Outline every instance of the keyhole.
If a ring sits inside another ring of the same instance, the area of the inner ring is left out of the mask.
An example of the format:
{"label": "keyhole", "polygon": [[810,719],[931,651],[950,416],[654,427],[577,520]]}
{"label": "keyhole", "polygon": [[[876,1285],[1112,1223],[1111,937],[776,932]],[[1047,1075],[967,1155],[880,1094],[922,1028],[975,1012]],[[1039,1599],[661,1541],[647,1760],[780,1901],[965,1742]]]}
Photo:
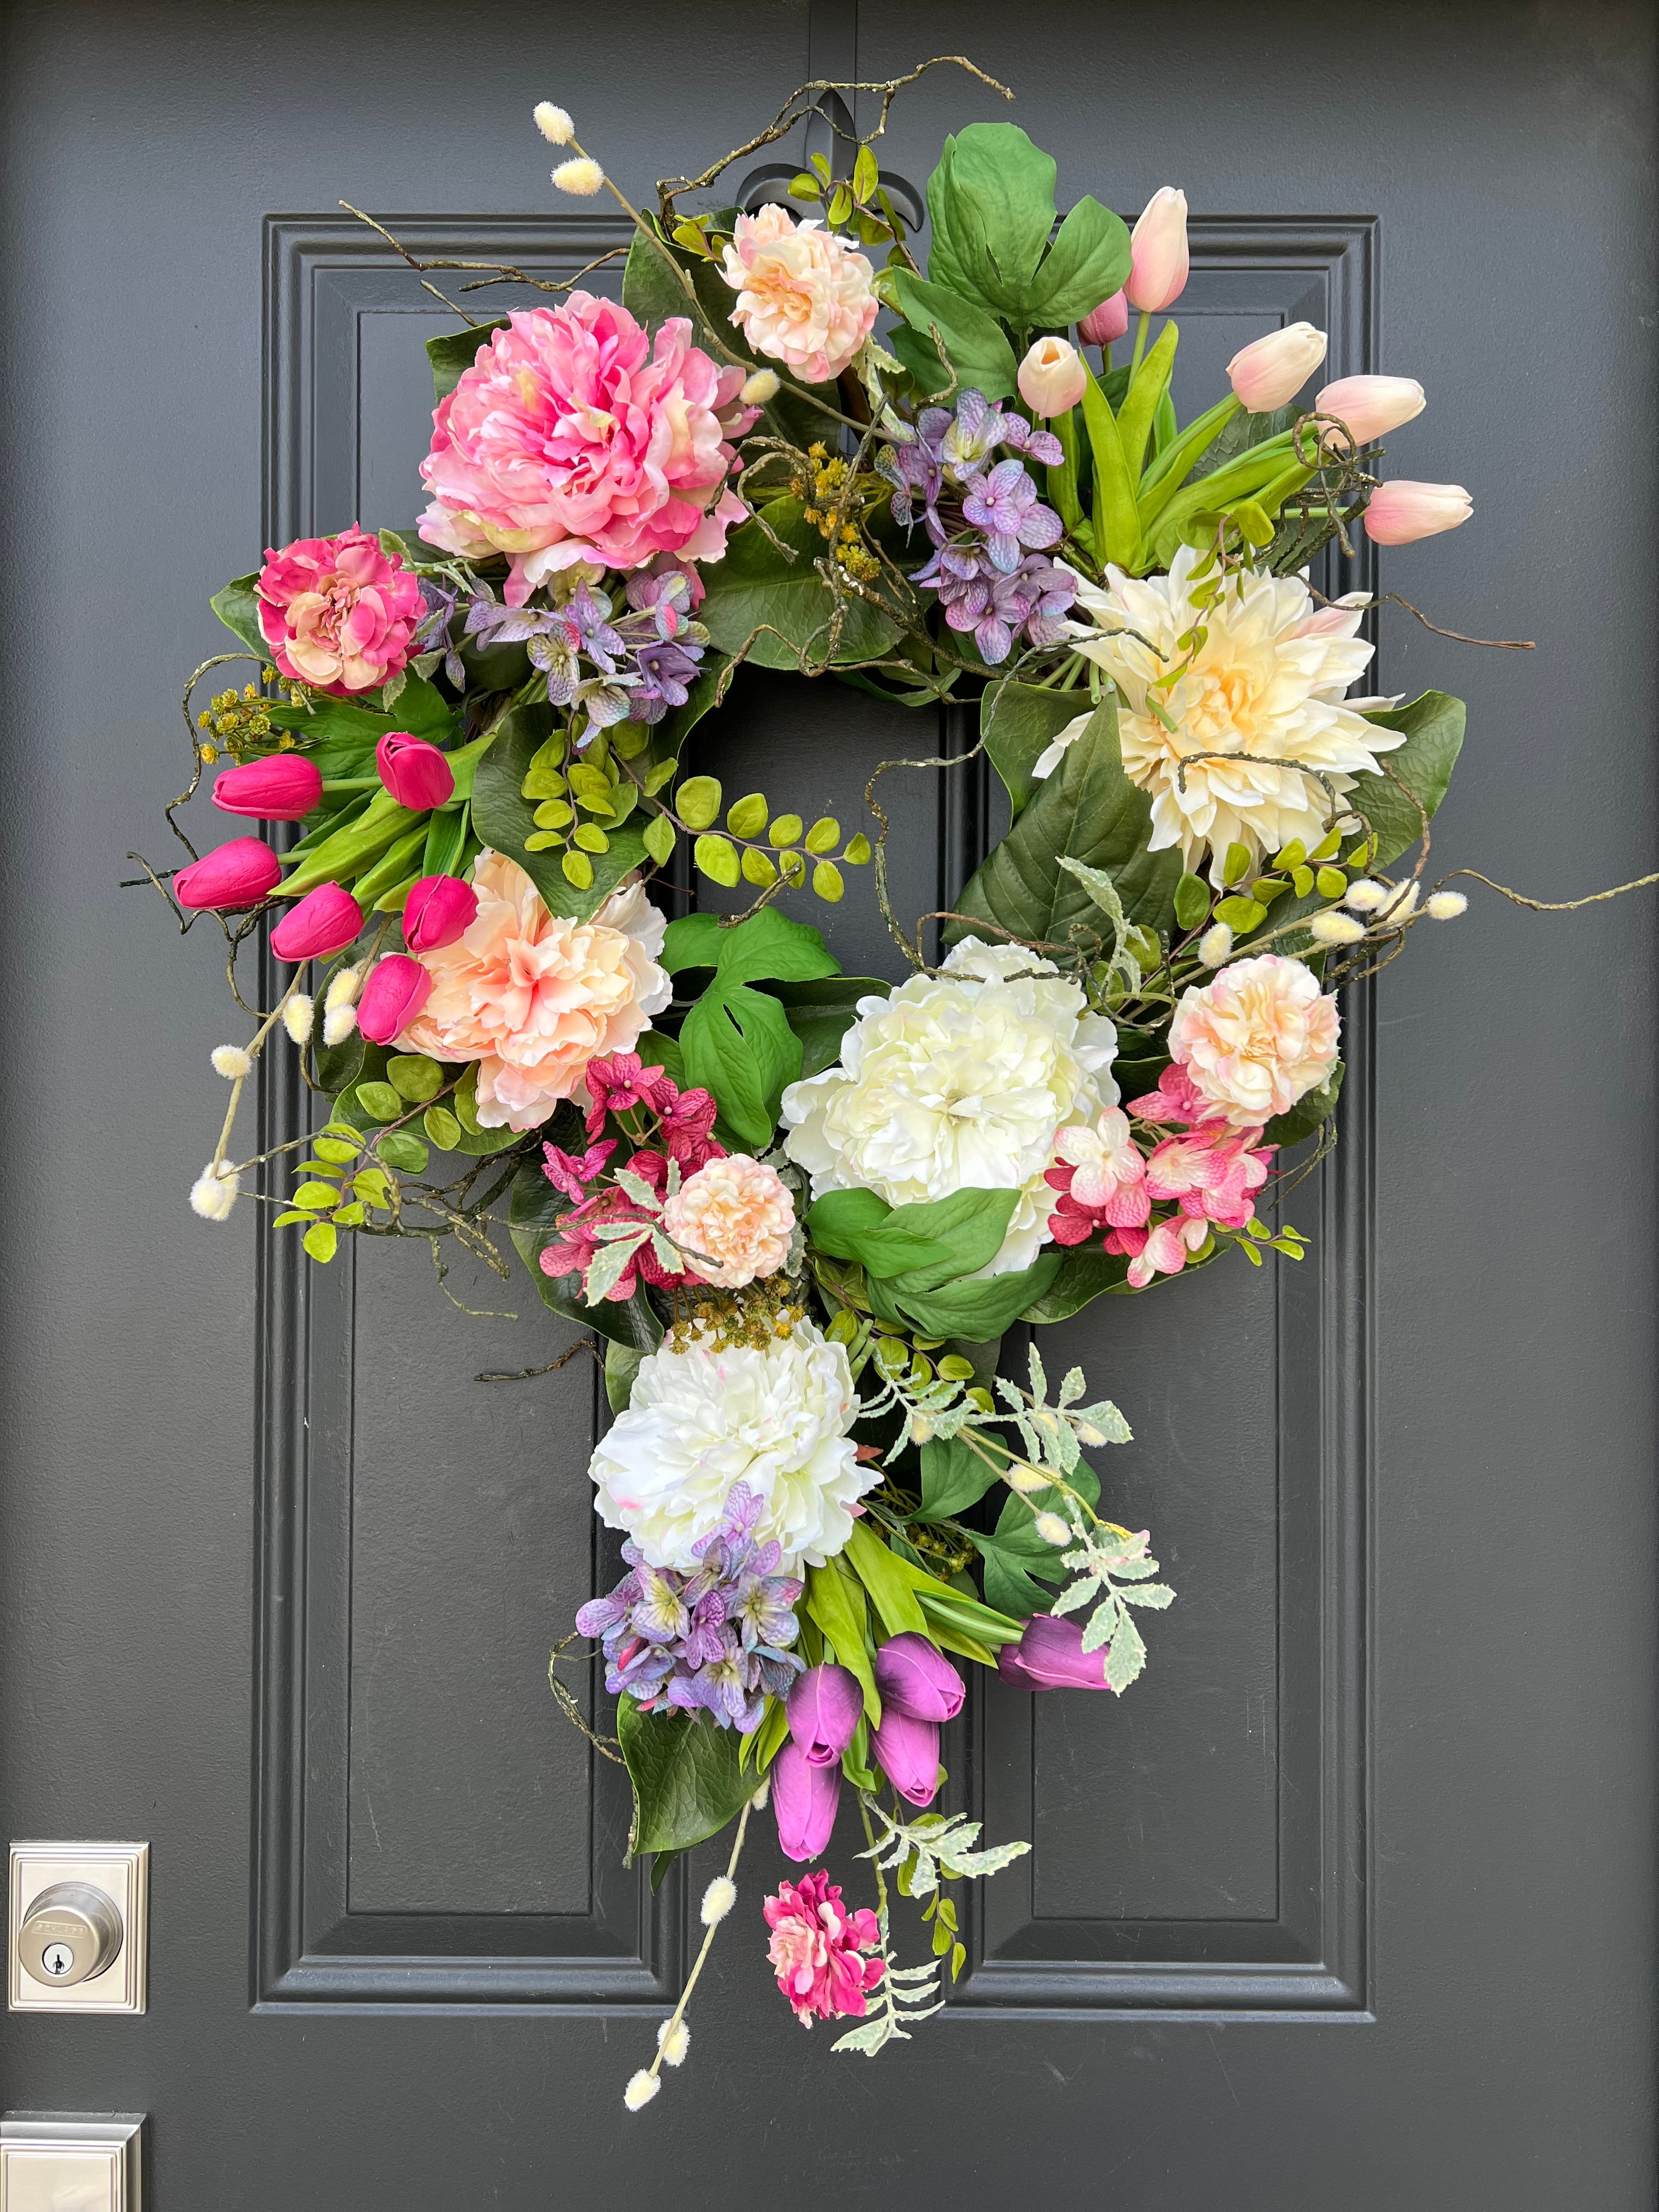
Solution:
{"label": "keyhole", "polygon": [[42,1954],[42,1963],[46,1972],[55,1978],[69,1973],[74,1966],[74,1953],[68,1946],[60,1942],[47,1945]]}

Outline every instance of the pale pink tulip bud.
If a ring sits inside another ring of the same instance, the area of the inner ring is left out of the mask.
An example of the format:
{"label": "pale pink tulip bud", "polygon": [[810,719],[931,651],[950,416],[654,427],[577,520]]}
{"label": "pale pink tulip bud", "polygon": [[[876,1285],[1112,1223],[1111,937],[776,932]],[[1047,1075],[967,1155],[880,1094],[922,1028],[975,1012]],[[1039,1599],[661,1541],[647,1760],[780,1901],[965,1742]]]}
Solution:
{"label": "pale pink tulip bud", "polygon": [[1021,398],[1034,414],[1047,418],[1066,413],[1081,400],[1088,379],[1088,372],[1080,353],[1064,337],[1049,336],[1038,339],[1028,351],[1018,367],[1017,380]]}
{"label": "pale pink tulip bud", "polygon": [[363,1036],[372,1043],[389,1045],[419,1013],[432,989],[432,979],[420,962],[405,955],[390,955],[379,962],[369,978],[358,1006],[358,1026]]}
{"label": "pale pink tulip bud", "polygon": [[1158,313],[1167,309],[1179,296],[1188,280],[1189,266],[1186,196],[1181,189],[1161,187],[1146,206],[1131,234],[1132,269],[1124,289],[1128,305],[1141,313]]}
{"label": "pale pink tulip bud", "polygon": [[1468,519],[1473,510],[1470,495],[1460,485],[1401,480],[1386,482],[1373,494],[1364,516],[1365,532],[1376,544],[1395,545],[1412,542],[1458,527]]}
{"label": "pale pink tulip bud", "polygon": [[1271,412],[1287,404],[1325,358],[1327,334],[1302,321],[1268,333],[1242,349],[1229,362],[1227,371],[1235,395],[1247,411],[1258,414]]}
{"label": "pale pink tulip bud", "polygon": [[1379,375],[1358,375],[1340,380],[1322,388],[1313,401],[1315,410],[1337,417],[1347,428],[1359,447],[1369,444],[1420,415],[1426,404],[1423,388],[1417,380]]}
{"label": "pale pink tulip bud", "polygon": [[1126,292],[1121,289],[1095,307],[1077,326],[1081,343],[1104,348],[1127,334],[1129,318],[1129,307]]}

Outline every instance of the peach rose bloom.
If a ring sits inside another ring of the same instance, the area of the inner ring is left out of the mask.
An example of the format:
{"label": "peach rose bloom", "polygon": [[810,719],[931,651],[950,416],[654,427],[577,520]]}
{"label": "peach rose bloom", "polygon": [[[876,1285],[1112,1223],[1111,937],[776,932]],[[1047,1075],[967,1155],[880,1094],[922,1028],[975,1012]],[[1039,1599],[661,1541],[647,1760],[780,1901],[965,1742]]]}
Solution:
{"label": "peach rose bloom", "polygon": [[1322,993],[1317,978],[1301,963],[1270,953],[1237,962],[1220,970],[1208,984],[1186,991],[1169,1031],[1171,1052],[1214,1115],[1237,1127],[1259,1128],[1329,1079],[1337,1059],[1340,1019],[1334,996]]}
{"label": "peach rose bloom", "polygon": [[724,249],[724,279],[739,295],[731,319],[757,353],[781,362],[803,381],[811,384],[830,381],[849,364],[871,331],[878,313],[872,263],[839,235],[821,229],[816,219],[797,224],[787,210],[769,204],[754,215],[737,217],[733,241]]}
{"label": "peach rose bloom", "polygon": [[591,1058],[632,1048],[652,1015],[669,1004],[673,986],[658,962],[666,924],[636,881],[614,892],[587,922],[552,917],[526,872],[511,860],[486,850],[473,866],[472,883],[479,901],[477,915],[459,941],[419,956],[434,984],[421,1012],[398,1042],[443,1061],[478,1061],[477,1109],[481,1126],[527,1131],[546,1120],[558,1103],[577,1092]]}
{"label": "peach rose bloom", "polygon": [[719,1287],[735,1288],[779,1270],[787,1260],[796,1219],[790,1192],[774,1169],[738,1153],[712,1160],[687,1179],[678,1194],[667,1200],[663,1210],[663,1226],[676,1243],[700,1257],[694,1262],[699,1277]]}

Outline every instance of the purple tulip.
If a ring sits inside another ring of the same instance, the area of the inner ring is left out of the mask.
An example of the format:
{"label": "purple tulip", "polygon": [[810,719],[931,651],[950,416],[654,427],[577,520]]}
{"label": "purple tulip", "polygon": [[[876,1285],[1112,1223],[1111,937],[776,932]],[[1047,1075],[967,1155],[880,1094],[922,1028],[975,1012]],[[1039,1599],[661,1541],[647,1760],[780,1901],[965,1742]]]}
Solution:
{"label": "purple tulip", "polygon": [[419,1013],[433,988],[430,976],[419,961],[404,955],[392,955],[381,959],[370,975],[357,1006],[358,1030],[369,1042],[383,1045],[392,1043]]}
{"label": "purple tulip", "polygon": [[376,749],[376,765],[382,784],[398,804],[419,812],[445,805],[453,795],[455,780],[450,763],[437,746],[404,732],[391,732],[383,737]]}
{"label": "purple tulip", "polygon": [[319,885],[298,902],[271,933],[271,949],[279,959],[296,963],[329,955],[354,943],[363,927],[363,915],[357,900],[341,886],[332,883]]}
{"label": "purple tulip", "polygon": [[812,1765],[794,1741],[786,1741],[770,1768],[771,1793],[781,1848],[792,1859],[805,1863],[819,1856],[826,1847],[835,1826],[842,1780],[839,1761],[825,1765]]}
{"label": "purple tulip", "polygon": [[422,877],[410,888],[404,908],[403,929],[405,944],[413,953],[439,950],[458,941],[476,917],[479,900],[472,885],[453,876]]}
{"label": "purple tulip", "polygon": [[932,1802],[939,1785],[939,1727],[936,1723],[918,1719],[896,1709],[884,1707],[882,1723],[870,1731],[871,1751],[894,1788],[912,1804],[923,1808]]}
{"label": "purple tulip", "polygon": [[236,909],[257,905],[275,889],[281,878],[281,867],[276,854],[263,840],[248,836],[230,841],[180,871],[173,878],[173,891],[180,905],[191,909]]}
{"label": "purple tulip", "polygon": [[1006,1681],[1030,1691],[1058,1688],[1105,1689],[1105,1649],[1083,1653],[1083,1626],[1073,1618],[1039,1613],[1030,1619],[1018,1645],[1003,1644],[998,1653],[998,1671]]}
{"label": "purple tulip", "polygon": [[853,1738],[863,1710],[862,1692],[854,1674],[838,1664],[822,1664],[802,1674],[789,1690],[786,1708],[792,1739],[809,1765],[815,1767],[836,1766]]}
{"label": "purple tulip", "polygon": [[966,1686],[958,1671],[926,1636],[909,1631],[891,1638],[878,1649],[873,1668],[884,1711],[890,1708],[914,1719],[939,1723],[954,1719],[963,1708]]}
{"label": "purple tulip", "polygon": [[229,813],[272,821],[298,821],[319,805],[323,793],[323,778],[314,762],[296,753],[281,753],[226,770],[216,781],[211,794],[213,804]]}

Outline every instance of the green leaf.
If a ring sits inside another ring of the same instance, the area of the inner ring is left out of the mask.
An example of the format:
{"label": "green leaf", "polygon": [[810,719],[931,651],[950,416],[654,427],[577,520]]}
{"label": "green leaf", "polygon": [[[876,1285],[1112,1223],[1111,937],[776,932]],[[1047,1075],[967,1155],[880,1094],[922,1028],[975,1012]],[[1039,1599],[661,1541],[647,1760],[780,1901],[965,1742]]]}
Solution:
{"label": "green leaf", "polygon": [[647,823],[642,833],[643,848],[650,859],[660,867],[666,864],[673,853],[677,833],[673,823],[665,814],[653,814]]}
{"label": "green leaf", "polygon": [[988,1265],[1000,1249],[1019,1194],[1016,1191],[965,1188],[946,1199],[890,1209],[872,1191],[829,1192],[809,1209],[805,1222],[812,1237],[830,1255],[859,1261],[871,1277],[896,1279],[890,1288],[896,1297],[931,1291]]}
{"label": "green leaf", "polygon": [[727,811],[726,827],[734,837],[750,841],[757,837],[765,828],[769,811],[764,793],[752,793],[734,802]]}
{"label": "green leaf", "polygon": [[532,760],[550,732],[553,716],[550,708],[532,706],[514,708],[501,719],[489,748],[477,763],[471,797],[471,818],[479,837],[493,849],[507,854],[526,870],[553,916],[589,920],[624,876],[643,862],[646,847],[640,829],[631,822],[610,831],[610,850],[599,856],[579,855],[587,865],[592,879],[585,888],[568,879],[558,854],[530,850],[526,841],[536,834],[533,805],[523,797],[522,786]]}
{"label": "green leaf", "polygon": [[728,888],[734,887],[740,878],[740,866],[736,850],[725,836],[715,834],[705,834],[696,837],[693,853],[694,865],[699,872],[714,882]]}
{"label": "green leaf", "polygon": [[989,686],[981,699],[980,725],[988,755],[1007,790],[1013,819],[1017,820],[1039,786],[1032,781],[1031,767],[1068,724],[1090,709],[1087,695],[1004,681]]}
{"label": "green leaf", "polygon": [[[560,1221],[574,1202],[547,1182],[539,1157],[526,1160],[515,1175],[509,1196],[508,1218],[514,1242],[544,1304],[552,1311],[617,1341],[648,1352],[661,1340],[662,1328],[642,1291],[623,1303],[606,1302],[589,1308],[580,1297],[580,1286],[572,1278],[549,1278],[539,1267],[540,1252],[556,1239]],[[571,1115],[562,1133],[568,1148],[580,1138],[580,1121]]]}
{"label": "green leaf", "polygon": [[815,981],[766,982],[762,988],[782,1004],[789,1024],[803,1044],[801,1079],[820,1073],[837,1062],[845,1030],[859,1018],[860,1000],[888,996],[891,987],[884,979],[835,975]]}
{"label": "green leaf", "polygon": [[404,1103],[398,1091],[387,1082],[374,1081],[358,1084],[356,1095],[357,1103],[364,1112],[380,1122],[394,1121],[404,1111]]}
{"label": "green leaf", "polygon": [[327,1264],[335,1255],[337,1241],[337,1232],[331,1223],[316,1222],[305,1232],[303,1240],[304,1249],[312,1259],[322,1264]]}
{"label": "green leaf", "polygon": [[391,1132],[380,1141],[379,1157],[389,1166],[399,1171],[419,1175],[424,1171],[428,1163],[428,1148],[423,1141],[406,1130]]}
{"label": "green leaf", "polygon": [[718,1832],[739,1813],[757,1785],[740,1764],[740,1740],[735,1729],[718,1728],[708,1716],[667,1712],[642,1713],[626,1694],[617,1700],[617,1735],[635,1791],[635,1809],[629,1856],[685,1849]]}
{"label": "green leaf", "polygon": [[873,1727],[880,1724],[882,1708],[866,1642],[866,1607],[862,1584],[831,1560],[826,1565],[806,1570],[805,1609],[835,1651],[836,1659],[854,1674],[862,1689],[865,1714]]}
{"label": "green leaf", "polygon": [[[941,158],[943,202],[949,207],[950,253],[958,286],[1021,328],[1033,321],[1032,303],[1040,295],[1033,283],[1054,227],[1056,165],[1017,125],[974,124],[947,142]],[[1074,268],[1076,254],[1069,250],[1066,266]]]}
{"label": "green leaf", "polygon": [[453,1115],[442,1107],[434,1106],[428,1109],[422,1118],[422,1126],[428,1140],[441,1152],[453,1152],[458,1148],[463,1133],[459,1124]]}
{"label": "green leaf", "polygon": [[[730,537],[724,558],[704,572],[707,593],[697,612],[714,646],[734,655],[747,647],[747,659],[762,667],[798,671],[804,659],[817,661],[827,647],[833,611],[832,593],[812,564],[825,555],[825,544],[816,526],[804,521],[800,501],[788,496],[771,501],[763,510],[768,526],[795,555],[793,562],[775,548],[757,522],[748,522]],[[866,663],[883,655],[898,636],[896,624],[861,599],[848,599],[834,665]]]}
{"label": "green leaf", "polygon": [[890,1326],[908,1328],[921,1334],[986,1341],[1002,1334],[1028,1306],[1045,1294],[1061,1265],[1059,1255],[1047,1254],[1025,1270],[970,1280],[957,1280],[932,1292],[910,1291],[902,1282],[871,1281],[867,1286],[872,1314]]}
{"label": "green leaf", "polygon": [[922,1506],[915,1517],[926,1522],[957,1517],[976,1502],[1000,1480],[994,1468],[958,1438],[933,1439],[923,1443],[921,1453]]}
{"label": "green leaf", "polygon": [[256,590],[258,571],[232,580],[210,599],[210,606],[223,624],[262,659],[269,662],[271,653],[259,629],[258,613],[259,603]]}
{"label": "green leaf", "polygon": [[607,1401],[612,1414],[619,1414],[628,1407],[639,1367],[646,1354],[641,1347],[611,1339],[605,1344],[604,1373]]}
{"label": "green leaf", "polygon": [[1201,878],[1193,873],[1183,873],[1176,887],[1174,896],[1174,911],[1176,925],[1185,933],[1198,928],[1208,916],[1212,896],[1211,886]]}
{"label": "green leaf", "polygon": [[389,1082],[403,1101],[422,1103],[433,1098],[450,1079],[447,1071],[423,1055],[395,1055],[388,1060],[386,1072]]}
{"label": "green leaf", "polygon": [[1121,1287],[1126,1282],[1128,1256],[1076,1249],[1066,1252],[1048,1286],[1018,1317],[1030,1323],[1044,1324],[1067,1319],[1103,1293]]}
{"label": "green leaf", "polygon": [[777,1121],[782,1091],[800,1078],[801,1045],[778,1001],[744,983],[716,976],[686,1017],[679,1036],[688,1084],[708,1089],[720,1103],[719,1130],[736,1148],[757,1156],[769,1148]]}
{"label": "green leaf", "polygon": [[690,778],[681,785],[676,797],[677,810],[683,822],[692,830],[702,831],[709,829],[718,817],[722,799],[722,787],[717,778],[702,775]]}
{"label": "green leaf", "polygon": [[1131,268],[1130,234],[1120,217],[1088,196],[1069,210],[1039,267],[1026,295],[1023,321],[1048,328],[1076,322],[1123,287]]}
{"label": "green leaf", "polygon": [[453,392],[465,373],[474,365],[477,353],[495,330],[507,327],[508,318],[502,316],[461,331],[447,332],[424,342],[432,370],[435,401],[440,403]]}
{"label": "green leaf", "polygon": [[671,975],[697,969],[714,968],[725,981],[739,982],[766,981],[798,981],[838,976],[838,964],[826,949],[822,934],[814,926],[794,921],[770,906],[734,927],[722,927],[720,916],[708,913],[693,914],[668,925],[661,963]]}
{"label": "green leaf", "polygon": [[[1364,718],[1386,729],[1407,732],[1407,744],[1379,757],[1432,817],[1445,795],[1463,740],[1468,710],[1462,700],[1431,690],[1401,708],[1371,711]],[[1422,820],[1416,805],[1387,776],[1358,776],[1346,801],[1370,821],[1380,841],[1371,865],[1384,867],[1421,839]]]}
{"label": "green leaf", "polygon": [[884,1541],[874,1533],[866,1520],[855,1522],[842,1555],[863,1584],[889,1637],[910,1632],[926,1635],[928,1628],[908,1575]]}
{"label": "green leaf", "polygon": [[1345,1066],[1339,1061],[1327,1084],[1303,1097],[1286,1112],[1272,1119],[1264,1131],[1262,1143],[1281,1146],[1292,1146],[1312,1135],[1334,1111],[1345,1073]]}
{"label": "green leaf", "polygon": [[894,276],[895,301],[907,326],[892,331],[889,343],[924,392],[939,392],[950,382],[931,331],[936,327],[950,367],[963,386],[978,388],[991,398],[1010,396],[1017,388],[1017,365],[1012,348],[992,313],[958,294],[900,270]]}

